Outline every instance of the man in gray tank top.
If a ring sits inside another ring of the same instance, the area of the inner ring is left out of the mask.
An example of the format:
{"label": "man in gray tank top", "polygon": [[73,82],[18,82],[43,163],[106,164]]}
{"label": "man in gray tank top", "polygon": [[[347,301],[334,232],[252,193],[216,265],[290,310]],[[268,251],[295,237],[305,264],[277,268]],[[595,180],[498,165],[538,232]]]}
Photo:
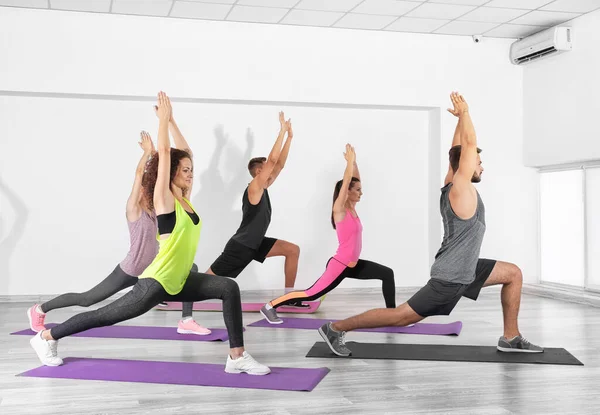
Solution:
{"label": "man in gray tank top", "polygon": [[541,353],[544,349],[531,343],[521,336],[518,327],[518,315],[521,298],[522,276],[521,270],[515,264],[479,258],[480,250],[486,228],[484,204],[473,183],[479,183],[483,172],[474,127],[464,98],[459,93],[451,93],[453,108],[448,111],[459,118],[449,155],[450,163],[444,186],[441,190],[440,207],[444,228],[444,238],[431,269],[431,280],[405,303],[394,309],[374,309],[348,319],[323,325],[318,331],[335,354],[347,357],[352,352],[345,345],[345,332],[363,328],[371,328],[391,326],[406,326],[420,321],[427,317],[437,315],[449,315],[460,299],[464,297],[476,300],[482,287],[502,284],[501,299],[504,321],[504,334],[498,341],[497,350],[504,352],[518,352]]}
{"label": "man in gray tank top", "polygon": [[[237,231],[227,243],[222,253],[212,264],[206,273],[236,278],[252,260],[262,263],[267,257],[285,256],[285,292],[292,291],[295,284],[300,250],[298,246],[289,242],[265,236],[271,221],[272,212],[268,189],[274,182],[285,165],[293,136],[293,132],[290,120],[285,121],[283,112],[280,112],[279,117],[281,128],[276,141],[268,157],[253,158],[248,165],[249,171],[253,178],[242,196],[242,221]],[[308,306],[299,302],[291,306],[304,307]],[[283,146],[283,140],[287,131],[287,139]]]}

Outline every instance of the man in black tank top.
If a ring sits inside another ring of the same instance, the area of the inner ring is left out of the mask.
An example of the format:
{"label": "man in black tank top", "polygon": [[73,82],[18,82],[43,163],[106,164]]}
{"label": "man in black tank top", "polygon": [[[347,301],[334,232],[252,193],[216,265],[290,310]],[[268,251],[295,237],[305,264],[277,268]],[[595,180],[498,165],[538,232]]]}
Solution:
{"label": "man in black tank top", "polygon": [[450,153],[450,164],[440,200],[440,206],[444,227],[444,238],[431,269],[430,281],[405,303],[394,309],[375,309],[342,321],[323,325],[318,331],[335,354],[349,356],[352,352],[345,345],[344,332],[364,328],[395,326],[406,326],[420,321],[429,316],[449,314],[463,296],[476,301],[482,287],[502,284],[501,299],[504,321],[504,334],[498,341],[497,350],[505,352],[541,353],[544,349],[531,343],[521,336],[518,327],[518,315],[521,298],[522,276],[521,270],[515,264],[478,258],[486,227],[484,204],[473,184],[481,181],[482,167],[474,128],[464,99],[459,93],[452,93],[451,98],[454,108],[447,110],[459,119]]}
{"label": "man in black tank top", "polygon": [[[272,212],[268,189],[274,182],[285,165],[293,136],[291,121],[285,121],[283,112],[279,112],[279,119],[281,127],[276,141],[268,157],[252,158],[248,165],[248,169],[253,178],[244,193],[242,199],[242,221],[237,231],[227,243],[222,253],[213,263],[206,273],[236,278],[252,260],[262,263],[267,257],[285,256],[285,292],[293,290],[296,278],[300,250],[298,246],[286,241],[265,236],[271,220]],[[284,137],[287,131],[287,138],[282,148]],[[299,303],[294,306],[303,307],[303,303]]]}

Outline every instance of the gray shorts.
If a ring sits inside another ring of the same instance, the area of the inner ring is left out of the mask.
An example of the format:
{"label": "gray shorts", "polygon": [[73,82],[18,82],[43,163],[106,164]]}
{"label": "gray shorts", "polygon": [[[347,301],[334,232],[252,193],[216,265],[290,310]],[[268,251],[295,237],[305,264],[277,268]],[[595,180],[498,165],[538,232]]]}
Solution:
{"label": "gray shorts", "polygon": [[436,278],[431,278],[428,283],[410,298],[407,303],[417,314],[423,317],[427,317],[437,315],[449,315],[461,298],[465,297],[476,300],[482,287],[490,275],[497,261],[488,259],[479,259],[476,268],[476,275],[474,281],[469,284],[463,284],[444,281]]}

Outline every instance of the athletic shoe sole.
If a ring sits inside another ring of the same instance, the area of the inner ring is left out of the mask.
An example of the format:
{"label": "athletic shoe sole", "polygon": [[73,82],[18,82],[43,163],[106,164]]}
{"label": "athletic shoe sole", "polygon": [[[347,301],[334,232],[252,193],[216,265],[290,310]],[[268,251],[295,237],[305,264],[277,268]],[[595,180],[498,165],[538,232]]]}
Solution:
{"label": "athletic shoe sole", "polygon": [[237,369],[229,369],[225,368],[225,372],[227,373],[234,374],[238,374],[245,373],[249,375],[253,375],[258,376],[266,375],[272,372],[268,371],[270,372],[260,373],[254,373],[243,370]]}
{"label": "athletic shoe sole", "polygon": [[543,350],[539,351],[535,350],[522,349],[508,348],[497,346],[497,350],[502,351],[500,352],[517,353],[543,353]]}
{"label": "athletic shoe sole", "polygon": [[185,330],[177,328],[177,333],[182,334],[189,334],[202,335],[202,336],[211,334],[212,332],[209,331],[208,333],[201,333],[190,330]]}

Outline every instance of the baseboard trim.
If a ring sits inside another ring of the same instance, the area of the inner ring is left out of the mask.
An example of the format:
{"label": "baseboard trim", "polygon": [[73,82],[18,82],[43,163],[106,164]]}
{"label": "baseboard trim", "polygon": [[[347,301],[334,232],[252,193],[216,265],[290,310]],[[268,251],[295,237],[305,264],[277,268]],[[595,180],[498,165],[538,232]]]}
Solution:
{"label": "baseboard trim", "polygon": [[596,307],[600,307],[600,293],[587,291],[581,288],[555,285],[553,284],[541,284],[524,284],[523,287],[522,292],[526,294],[549,298],[575,303]]}

